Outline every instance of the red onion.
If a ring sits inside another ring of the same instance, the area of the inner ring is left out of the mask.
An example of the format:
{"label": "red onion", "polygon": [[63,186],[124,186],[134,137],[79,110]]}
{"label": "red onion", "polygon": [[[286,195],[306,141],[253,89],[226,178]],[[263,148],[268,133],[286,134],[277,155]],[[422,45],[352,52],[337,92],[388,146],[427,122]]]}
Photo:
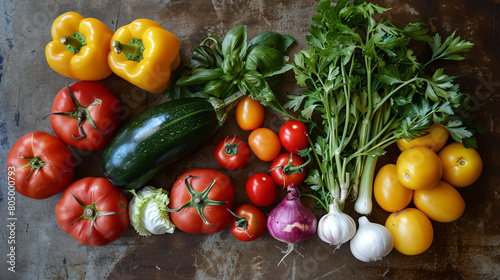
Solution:
{"label": "red onion", "polygon": [[279,265],[287,255],[291,253],[295,248],[295,244],[306,240],[313,236],[316,231],[317,225],[317,221],[313,212],[308,208],[302,205],[297,189],[292,185],[287,186],[288,193],[287,195],[278,206],[271,211],[267,220],[267,226],[268,230],[273,237],[278,240],[287,243],[288,245],[285,255],[278,264]]}

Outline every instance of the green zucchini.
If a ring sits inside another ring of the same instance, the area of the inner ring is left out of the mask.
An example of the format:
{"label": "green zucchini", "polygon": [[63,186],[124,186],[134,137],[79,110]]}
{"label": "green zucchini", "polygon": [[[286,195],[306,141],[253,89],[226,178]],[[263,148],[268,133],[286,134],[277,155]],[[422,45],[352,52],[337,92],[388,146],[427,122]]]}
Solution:
{"label": "green zucchini", "polygon": [[148,109],[123,126],[114,137],[103,152],[101,165],[104,176],[116,186],[125,189],[136,189],[142,187],[156,175],[158,171],[174,163],[203,146],[224,122],[226,114],[234,105],[241,95],[233,96],[230,101],[216,103],[217,99],[196,98],[186,98],[169,101]]}

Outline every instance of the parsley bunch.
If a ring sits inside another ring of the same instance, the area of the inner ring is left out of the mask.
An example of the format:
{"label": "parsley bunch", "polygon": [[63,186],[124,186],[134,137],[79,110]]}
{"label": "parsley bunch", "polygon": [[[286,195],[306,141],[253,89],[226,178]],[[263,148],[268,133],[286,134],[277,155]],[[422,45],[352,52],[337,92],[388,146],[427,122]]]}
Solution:
{"label": "parsley bunch", "polygon": [[[306,88],[304,94],[288,96],[291,100],[284,106],[299,112],[305,120],[317,120],[319,131],[317,138],[313,141],[312,149],[318,163],[318,168],[312,171],[306,181],[316,193],[318,201],[328,211],[327,205],[335,202],[342,206],[351,190],[357,200],[354,209],[361,214],[370,214],[372,207],[371,202],[372,184],[377,158],[385,153],[385,149],[399,139],[407,137],[411,140],[434,123],[440,123],[448,129],[452,138],[469,146],[474,146],[473,131],[464,125],[459,115],[467,101],[468,95],[460,91],[454,77],[446,75],[441,67],[429,74],[426,67],[438,60],[463,60],[461,53],[471,50],[473,43],[462,40],[454,33],[443,41],[438,33],[431,38],[421,21],[415,20],[401,27],[386,19],[376,20],[376,15],[389,10],[361,0],[340,0],[336,3],[325,1],[319,4],[307,40],[309,47],[296,54],[294,70],[298,84]],[[427,42],[432,52],[430,59],[425,63],[420,63],[409,45],[413,41]]]}

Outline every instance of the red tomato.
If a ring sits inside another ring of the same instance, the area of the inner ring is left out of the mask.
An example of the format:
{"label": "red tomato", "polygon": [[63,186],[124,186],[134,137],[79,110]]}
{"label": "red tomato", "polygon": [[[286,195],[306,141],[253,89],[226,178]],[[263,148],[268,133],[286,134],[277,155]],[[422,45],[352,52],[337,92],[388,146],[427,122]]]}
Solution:
{"label": "red tomato", "polygon": [[229,225],[232,219],[232,215],[229,211],[232,207],[234,196],[234,189],[233,185],[228,177],[219,171],[212,169],[192,169],[181,175],[174,184],[171,191],[169,205],[170,217],[175,226],[182,231],[190,233],[213,233],[221,231]]}
{"label": "red tomato", "polygon": [[229,170],[237,170],[243,168],[247,163],[249,159],[250,155],[250,151],[247,144],[241,139],[235,136],[231,137],[229,136],[218,142],[215,148],[214,153],[214,157],[217,163],[222,167]]}
{"label": "red tomato", "polygon": [[306,149],[309,145],[308,130],[305,124],[300,121],[296,120],[291,120],[284,123],[281,127],[279,131],[279,138],[283,146],[288,152],[296,154],[301,150]]}
{"label": "red tomato", "polygon": [[94,246],[103,246],[113,241],[122,235],[126,230],[129,224],[128,207],[127,198],[122,190],[114,186],[106,178],[96,178],[88,177],[79,180],[71,184],[64,193],[56,206],[56,218],[60,227],[67,233],[82,244]]}
{"label": "red tomato", "polygon": [[262,124],[264,119],[265,113],[264,106],[259,102],[254,100],[248,96],[247,96],[240,101],[239,101],[236,107],[236,120],[238,124],[242,130],[253,130],[259,128]]}
{"label": "red tomato", "polygon": [[230,229],[233,236],[242,241],[252,241],[260,237],[264,232],[266,228],[266,218],[264,214],[258,209],[254,206],[249,204],[244,204],[235,209],[235,217],[233,217]]}
{"label": "red tomato", "polygon": [[279,154],[281,150],[281,144],[278,136],[271,130],[267,128],[258,128],[253,131],[249,136],[248,142],[251,150],[260,160],[265,161],[271,161],[276,158]]}
{"label": "red tomato", "polygon": [[284,188],[291,184],[295,186],[299,186],[304,180],[306,176],[305,168],[300,166],[304,164],[304,160],[300,156],[293,154],[285,153],[278,156],[273,162],[271,166],[271,175],[275,182],[280,186]]}
{"label": "red tomato", "polygon": [[51,112],[50,121],[52,128],[57,136],[61,138],[64,142],[71,146],[79,149],[92,151],[105,148],[119,127],[120,104],[118,100],[108,88],[101,83],[94,81],[80,81],[60,90],[54,100]]}
{"label": "red tomato", "polygon": [[261,207],[265,207],[271,205],[276,199],[277,195],[277,191],[276,184],[271,176],[264,173],[256,173],[249,178],[246,183],[246,192],[251,202],[257,206]]}
{"label": "red tomato", "polygon": [[44,199],[52,196],[62,191],[72,182],[75,172],[75,158],[71,151],[64,142],[55,136],[44,132],[37,131],[29,133],[20,138],[12,147],[7,156],[7,167],[9,174],[9,186],[13,184],[17,192],[27,197],[37,199]]}

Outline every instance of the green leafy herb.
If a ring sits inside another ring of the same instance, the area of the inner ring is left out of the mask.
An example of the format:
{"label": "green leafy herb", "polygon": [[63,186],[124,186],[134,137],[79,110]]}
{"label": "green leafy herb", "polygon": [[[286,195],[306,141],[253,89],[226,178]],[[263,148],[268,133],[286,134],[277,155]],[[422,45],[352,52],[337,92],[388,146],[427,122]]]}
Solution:
{"label": "green leafy herb", "polygon": [[[326,0],[317,5],[317,14],[312,19],[314,24],[306,38],[309,46],[295,55],[295,75],[298,84],[306,88],[302,95],[289,96],[290,101],[283,107],[299,112],[301,117],[307,120],[320,119],[319,134],[312,146],[319,168],[311,171],[306,181],[311,187],[321,205],[328,211],[327,205],[335,202],[342,206],[351,190],[357,200],[354,207],[357,212],[368,215],[371,211],[371,191],[376,162],[388,146],[405,136],[413,140],[434,122],[445,124],[454,140],[474,146],[473,131],[464,124],[459,115],[467,95],[461,92],[453,77],[445,74],[444,69],[440,68],[429,74],[425,67],[436,60],[463,60],[462,53],[471,49],[473,44],[463,40],[454,33],[443,41],[439,35],[430,36],[422,21],[413,21],[402,27],[386,19],[377,20],[378,14],[389,10],[361,0],[350,1],[340,0],[335,3]],[[410,41],[421,41],[429,44],[432,55],[428,62],[421,64],[409,46]]]}
{"label": "green leafy herb", "polygon": [[224,99],[240,91],[261,102],[265,105],[286,114],[277,97],[275,86],[278,82],[278,78],[284,73],[292,69],[293,65],[288,63],[288,58],[284,54],[295,40],[290,36],[272,32],[264,32],[247,42],[246,26],[242,25],[234,28],[228,32],[222,43],[216,35],[210,35],[198,46],[194,48],[191,60],[174,73],[171,84],[165,93],[170,99],[174,99],[197,96],[208,97],[213,97]]}

